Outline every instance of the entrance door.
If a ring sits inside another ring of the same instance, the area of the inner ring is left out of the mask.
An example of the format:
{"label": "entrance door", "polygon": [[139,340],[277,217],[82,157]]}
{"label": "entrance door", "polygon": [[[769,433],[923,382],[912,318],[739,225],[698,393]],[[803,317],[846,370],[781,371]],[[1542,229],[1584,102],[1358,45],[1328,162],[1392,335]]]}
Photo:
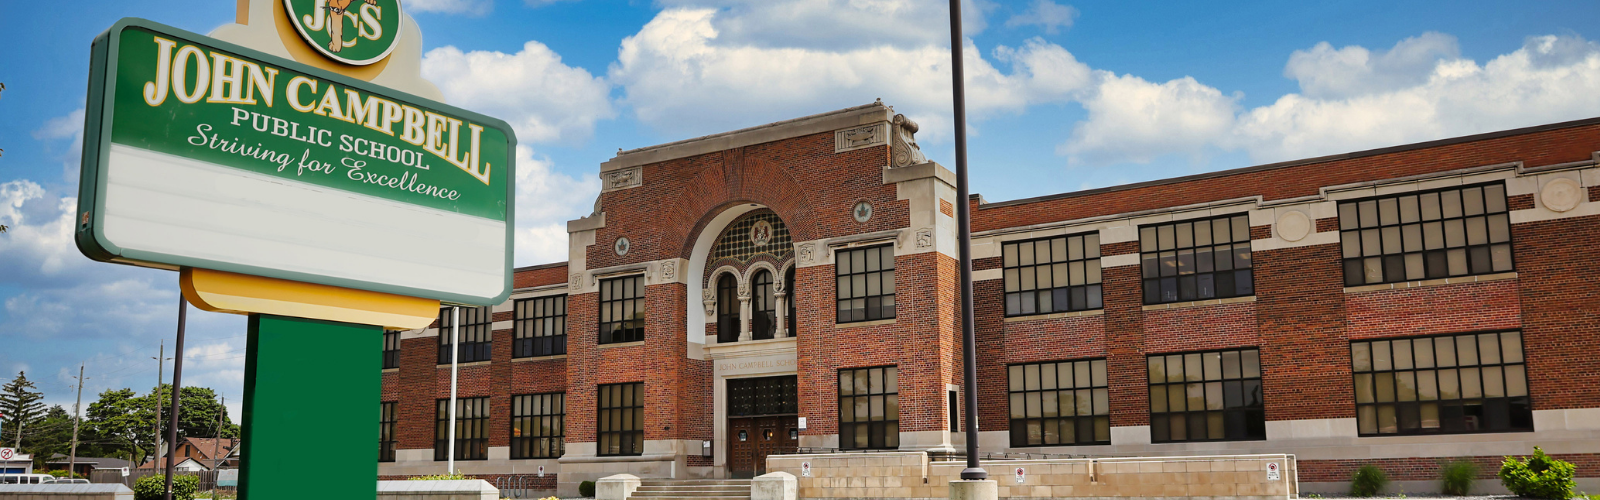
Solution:
{"label": "entrance door", "polygon": [[797,396],[795,375],[752,379],[732,379],[728,381],[728,468],[733,478],[750,478],[766,473],[766,459],[768,455],[794,453],[798,448]]}

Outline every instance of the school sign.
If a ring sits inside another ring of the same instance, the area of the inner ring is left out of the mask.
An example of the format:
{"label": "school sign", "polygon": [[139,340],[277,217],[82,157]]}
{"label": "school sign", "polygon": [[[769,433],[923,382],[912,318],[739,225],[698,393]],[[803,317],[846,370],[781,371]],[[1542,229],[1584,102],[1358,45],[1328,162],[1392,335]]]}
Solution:
{"label": "school sign", "polygon": [[[499,304],[511,291],[513,133],[502,121],[152,22],[126,18],[94,41],[77,239],[80,249],[93,259],[168,269],[196,268],[473,305]],[[402,17],[396,4],[380,21],[375,1],[355,0],[365,8],[342,12],[367,18],[342,36],[362,40],[335,53],[374,56],[382,41],[361,38],[382,29],[391,46]],[[313,9],[323,23],[350,23],[317,0],[319,6],[294,17],[310,23]]]}

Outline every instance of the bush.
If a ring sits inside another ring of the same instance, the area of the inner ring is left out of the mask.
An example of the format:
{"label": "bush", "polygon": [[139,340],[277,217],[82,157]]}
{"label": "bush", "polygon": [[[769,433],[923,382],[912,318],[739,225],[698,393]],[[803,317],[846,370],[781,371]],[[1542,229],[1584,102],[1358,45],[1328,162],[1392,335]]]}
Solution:
{"label": "bush", "polygon": [[[141,478],[136,482],[133,488],[136,500],[160,500],[164,499],[165,477],[162,473]],[[199,477],[194,475],[174,475],[173,480],[173,500],[193,500],[199,484]]]}
{"label": "bush", "polygon": [[1386,473],[1374,465],[1368,464],[1360,467],[1353,475],[1350,494],[1357,497],[1370,497],[1378,495],[1390,481]]}
{"label": "bush", "polygon": [[1513,457],[1506,457],[1498,475],[1503,485],[1514,494],[1524,497],[1552,500],[1567,500],[1573,496],[1575,466],[1568,462],[1549,458],[1539,447],[1535,447],[1534,455],[1525,460],[1518,460]]}
{"label": "bush", "polygon": [[85,478],[84,476],[64,470],[51,470],[46,473],[57,478],[62,478],[81,479]]}
{"label": "bush", "polygon": [[1441,492],[1447,495],[1458,496],[1469,495],[1473,480],[1477,477],[1479,470],[1475,463],[1467,460],[1459,460],[1444,465],[1440,472],[1441,486]]}
{"label": "bush", "polygon": [[595,483],[592,481],[582,481],[579,486],[579,490],[580,496],[587,497],[595,497]]}
{"label": "bush", "polygon": [[409,480],[462,480],[473,479],[458,472],[451,473],[437,475],[417,476],[410,477]]}

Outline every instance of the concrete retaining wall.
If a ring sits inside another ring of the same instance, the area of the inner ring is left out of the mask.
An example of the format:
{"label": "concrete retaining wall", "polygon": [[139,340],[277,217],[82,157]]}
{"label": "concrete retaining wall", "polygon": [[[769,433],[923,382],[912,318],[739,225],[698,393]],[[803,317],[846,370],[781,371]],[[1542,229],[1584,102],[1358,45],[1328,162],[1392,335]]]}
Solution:
{"label": "concrete retaining wall", "polygon": [[63,484],[61,485],[0,485],[0,500],[133,500],[134,496],[132,490],[122,484]]}
{"label": "concrete retaining wall", "polygon": [[482,480],[407,480],[403,481],[378,481],[377,496],[378,500],[500,500],[499,491],[487,482]]}

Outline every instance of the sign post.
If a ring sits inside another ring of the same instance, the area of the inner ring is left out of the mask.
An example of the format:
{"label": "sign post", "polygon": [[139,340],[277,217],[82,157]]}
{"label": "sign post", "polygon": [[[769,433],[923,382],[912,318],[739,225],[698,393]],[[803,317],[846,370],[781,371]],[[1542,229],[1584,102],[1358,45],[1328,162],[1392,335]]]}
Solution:
{"label": "sign post", "polygon": [[[502,303],[511,291],[514,134],[502,121],[310,65],[153,22],[132,18],[119,21],[93,42],[76,239],[80,251],[94,260],[179,271],[183,296],[203,310],[249,315],[238,489],[240,499],[302,498],[309,492],[328,498],[376,498],[377,463],[370,437],[372,406],[379,402],[383,330],[424,328],[436,318],[441,304],[485,306]],[[372,64],[390,56],[404,28],[397,0],[357,0],[348,7],[316,9],[322,2],[287,0],[296,11],[300,35],[340,64]],[[340,474],[307,474],[304,443],[313,436],[322,450],[353,458]]]}

